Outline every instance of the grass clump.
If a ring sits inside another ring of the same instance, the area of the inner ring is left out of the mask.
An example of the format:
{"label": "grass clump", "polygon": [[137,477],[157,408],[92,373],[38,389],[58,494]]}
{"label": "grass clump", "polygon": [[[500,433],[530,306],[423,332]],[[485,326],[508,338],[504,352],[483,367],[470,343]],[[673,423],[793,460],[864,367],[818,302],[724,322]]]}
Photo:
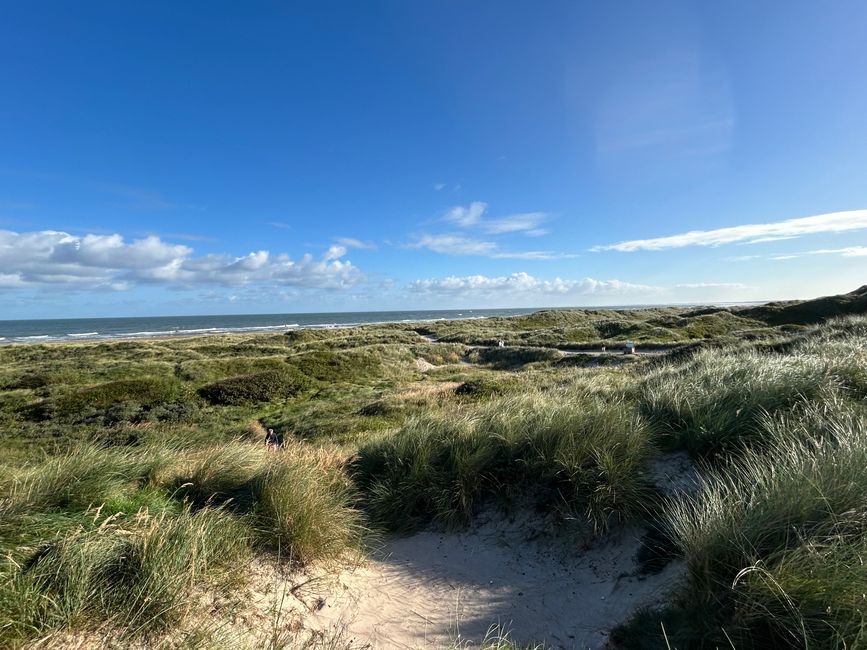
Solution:
{"label": "grass clump", "polygon": [[784,647],[836,648],[861,646],[867,638],[867,573],[863,561],[867,543],[867,419],[863,410],[843,400],[827,405],[810,405],[795,413],[765,418],[763,424],[774,446],[763,452],[751,451],[704,478],[702,488],[695,500],[679,499],[668,510],[669,529],[686,558],[689,575],[688,589],[669,611],[656,616],[645,613],[642,625],[659,630],[659,618],[666,619],[672,645],[679,647],[707,647],[728,645],[730,638],[737,648]]}
{"label": "grass clump", "polygon": [[256,505],[253,512],[254,526],[258,540],[291,563],[307,564],[314,560],[336,559],[352,547],[357,549],[363,529],[359,512],[353,508],[354,499],[350,484],[336,466],[313,453],[306,453],[290,447],[279,460],[269,463],[258,479],[258,491]]}
{"label": "grass clump", "polygon": [[8,642],[55,628],[86,626],[92,620],[109,621],[127,637],[136,637],[161,632],[184,618],[196,601],[192,596],[197,588],[235,583],[241,579],[248,552],[244,527],[240,522],[219,510],[209,509],[193,512],[187,509],[177,514],[139,512],[133,516],[112,516],[101,520],[97,511],[91,520],[41,547],[17,566],[6,565],[0,590],[0,618],[9,623],[0,634]]}
{"label": "grass clump", "polygon": [[590,521],[598,530],[606,527],[612,520],[628,518],[642,507],[647,488],[640,469],[652,452],[641,416],[625,402],[566,392],[516,396],[493,400],[478,408],[446,417],[423,416],[410,419],[398,433],[362,445],[356,465],[373,521],[393,530],[412,530],[434,519],[453,525],[467,523],[485,500],[498,496],[534,493],[542,506]]}
{"label": "grass clump", "polygon": [[[142,485],[149,480],[165,461],[164,455],[156,452],[144,454],[118,448],[103,449],[87,445],[20,470],[0,483],[5,513],[8,517],[18,513],[63,510],[72,511],[83,510],[92,505],[98,505],[110,497],[120,493],[130,486]],[[4,529],[0,522],[0,533]]]}
{"label": "grass clump", "polygon": [[201,387],[198,392],[201,397],[213,405],[243,405],[269,401],[291,397],[304,390],[309,384],[309,380],[293,368],[288,367],[280,370],[271,370],[228,378],[211,383]]}
{"label": "grass clump", "polygon": [[358,546],[363,532],[360,514],[353,508],[355,500],[351,484],[343,471],[344,457],[335,451],[315,450],[301,443],[288,443],[281,452],[270,452],[261,445],[237,442],[199,450],[166,470],[160,481],[180,499],[199,507],[219,505],[243,517],[251,529],[251,536],[258,545],[278,553],[281,558],[293,564],[305,564],[312,561],[336,558],[349,549]]}
{"label": "grass clump", "polygon": [[685,363],[667,365],[646,378],[638,390],[641,408],[668,446],[685,449],[700,456],[713,456],[761,442],[765,431],[759,424],[765,413],[779,413],[800,404],[823,399],[841,387],[840,360],[828,355],[797,354],[793,355],[763,354],[746,350],[701,350]]}
{"label": "grass clump", "polygon": [[345,454],[329,449],[314,449],[303,443],[292,443],[280,451],[269,452],[260,444],[237,442],[198,449],[174,450],[168,447],[131,449],[80,447],[66,454],[17,470],[0,484],[0,548],[6,556],[0,566],[0,646],[13,647],[59,630],[107,629],[121,640],[170,634],[170,629],[192,617],[201,603],[200,595],[210,590],[220,590],[243,581],[253,550],[272,552],[293,566],[334,558],[359,545],[363,531],[351,483],[344,470]]}

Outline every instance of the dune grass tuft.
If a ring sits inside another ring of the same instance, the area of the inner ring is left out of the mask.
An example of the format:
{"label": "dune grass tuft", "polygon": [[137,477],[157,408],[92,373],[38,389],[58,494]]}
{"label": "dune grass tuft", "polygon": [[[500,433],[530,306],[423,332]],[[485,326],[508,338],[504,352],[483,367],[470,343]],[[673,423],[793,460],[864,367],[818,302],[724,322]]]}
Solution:
{"label": "dune grass tuft", "polygon": [[314,450],[301,443],[290,443],[281,452],[270,452],[260,444],[236,442],[193,452],[180,459],[159,480],[179,498],[199,507],[218,505],[242,516],[251,529],[254,543],[279,553],[281,558],[294,564],[334,558],[359,545],[363,532],[360,514],[353,508],[355,500],[351,483],[343,472],[344,456],[326,449]]}
{"label": "dune grass tuft", "polygon": [[705,477],[696,500],[684,498],[671,503],[667,515],[671,532],[686,558],[690,584],[680,603],[667,616],[682,623],[671,629],[673,644],[683,648],[703,637],[710,643],[726,644],[731,638],[737,647],[805,647],[818,648],[859,647],[867,637],[867,573],[862,562],[867,542],[867,419],[863,409],[841,399],[829,405],[810,405],[795,413],[764,418],[762,425],[773,445],[763,451],[751,450]]}
{"label": "dune grass tuft", "polygon": [[653,452],[643,422],[633,407],[622,401],[562,391],[508,397],[490,401],[479,407],[446,416],[417,417],[408,421],[400,431],[362,446],[356,466],[373,520],[395,530],[413,529],[435,518],[450,524],[467,523],[485,499],[533,493],[548,508],[589,519],[597,528],[605,528],[611,520],[630,516],[642,508],[647,488],[641,468]]}

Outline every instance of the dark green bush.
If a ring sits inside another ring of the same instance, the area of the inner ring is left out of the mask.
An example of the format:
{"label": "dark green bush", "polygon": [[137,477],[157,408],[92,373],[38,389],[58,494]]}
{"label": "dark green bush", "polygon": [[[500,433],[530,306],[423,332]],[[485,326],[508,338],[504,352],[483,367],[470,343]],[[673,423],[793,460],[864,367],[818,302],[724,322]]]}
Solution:
{"label": "dark green bush", "polygon": [[345,382],[350,383],[391,376],[406,375],[416,370],[415,360],[406,345],[367,345],[355,348],[338,350],[324,350],[320,349],[293,355],[287,358],[287,362],[309,377],[325,382]]}
{"label": "dark green bush", "polygon": [[216,405],[240,405],[264,402],[295,396],[307,387],[309,383],[305,377],[295,369],[288,367],[284,369],[267,371],[223,379],[201,387],[198,392],[200,396],[210,403]]}
{"label": "dark green bush", "polygon": [[531,363],[546,362],[554,361],[559,358],[561,353],[556,350],[546,348],[528,347],[519,347],[515,346],[501,348],[497,347],[473,349],[470,353],[470,359],[477,363],[489,366],[496,369],[515,369]]}
{"label": "dark green bush", "polygon": [[454,390],[455,395],[480,399],[492,397],[503,393],[503,385],[499,382],[487,379],[479,378],[466,381],[457,386]]}
{"label": "dark green bush", "polygon": [[182,392],[180,384],[172,379],[153,377],[114,381],[92,386],[54,397],[49,398],[28,406],[24,414],[31,419],[43,420],[56,418],[73,421],[82,421],[114,406],[121,411],[132,409],[132,403],[144,407],[177,400]]}

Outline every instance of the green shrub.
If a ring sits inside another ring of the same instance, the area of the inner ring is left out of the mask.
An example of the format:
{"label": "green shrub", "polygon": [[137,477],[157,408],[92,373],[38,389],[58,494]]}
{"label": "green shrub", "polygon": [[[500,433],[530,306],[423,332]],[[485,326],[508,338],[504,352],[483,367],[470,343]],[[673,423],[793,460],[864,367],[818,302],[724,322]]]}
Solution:
{"label": "green shrub", "polygon": [[242,405],[275,400],[294,396],[306,388],[308,384],[306,378],[294,369],[288,367],[284,369],[267,371],[223,379],[201,387],[198,392],[200,396],[210,403],[216,405]]}
{"label": "green shrub", "polygon": [[483,378],[478,378],[465,381],[458,385],[454,390],[455,395],[480,399],[486,399],[503,393],[503,383]]}
{"label": "green shrub", "polygon": [[114,405],[127,402],[147,406],[177,400],[182,391],[179,383],[171,379],[155,377],[113,381],[81,389],[44,400],[30,406],[26,413],[31,419],[42,420],[57,418],[73,421],[82,421],[89,417]]}
{"label": "green shrub", "polygon": [[206,382],[212,382],[220,379],[269,371],[277,371],[287,368],[282,357],[254,357],[234,356],[229,358],[203,359],[195,359],[183,361],[177,364],[175,368],[175,375],[183,381]]}
{"label": "green shrub", "polygon": [[647,493],[642,467],[652,452],[642,420],[628,403],[562,391],[544,394],[534,393],[489,401],[476,410],[436,417],[417,417],[409,420],[399,432],[367,443],[360,450],[356,468],[374,522],[399,531],[416,528],[435,518],[454,525],[467,522],[487,498],[535,493],[541,505],[592,521],[596,528],[605,528],[612,519],[629,518],[641,508]]}
{"label": "green shrub", "polygon": [[547,362],[556,361],[562,354],[556,350],[546,348],[524,347],[492,347],[490,348],[478,348],[471,350],[469,357],[472,362],[490,366],[496,369],[515,369],[531,363]]}
{"label": "green shrub", "polygon": [[368,345],[360,347],[335,351],[318,349],[289,356],[287,361],[305,375],[324,382],[346,382],[350,383],[397,376],[406,376],[414,372],[416,368],[415,360],[406,345]]}

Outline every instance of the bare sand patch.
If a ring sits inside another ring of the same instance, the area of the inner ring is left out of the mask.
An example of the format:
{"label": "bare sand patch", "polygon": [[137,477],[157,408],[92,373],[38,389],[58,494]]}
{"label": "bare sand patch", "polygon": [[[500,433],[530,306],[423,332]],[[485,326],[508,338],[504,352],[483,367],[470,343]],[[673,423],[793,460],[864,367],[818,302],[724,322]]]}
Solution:
{"label": "bare sand patch", "polygon": [[422,358],[416,358],[415,360],[417,367],[420,372],[425,373],[431,370],[440,367],[433,364]]}
{"label": "bare sand patch", "polygon": [[[258,565],[245,600],[248,607],[234,613],[234,626],[251,634],[269,625],[298,640],[339,639],[334,648],[464,648],[478,646],[493,627],[508,631],[511,641],[561,649],[604,648],[611,628],[626,621],[637,609],[662,605],[684,576],[684,563],[673,560],[656,574],[642,574],[635,558],[648,529],[638,526],[626,527],[589,541],[554,533],[554,521],[524,512],[511,516],[493,510],[480,515],[469,530],[455,533],[430,531],[384,540],[368,559],[357,558],[350,565],[322,567],[290,575],[271,565]],[[668,494],[694,491],[696,467],[686,454],[666,454],[649,468],[658,488]]]}
{"label": "bare sand patch", "polygon": [[319,580],[295,592],[309,613],[302,625],[316,632],[342,630],[344,638],[359,647],[386,648],[422,648],[447,647],[457,643],[470,647],[481,643],[491,628],[497,626],[509,631],[512,641],[539,643],[552,648],[600,648],[606,644],[608,629],[624,621],[636,609],[661,603],[684,570],[679,563],[671,563],[658,575],[639,575],[634,559],[645,529],[631,528],[597,539],[589,548],[569,548],[560,540],[554,541],[529,521],[492,514],[463,533],[426,532],[387,541],[370,561],[327,580]]}

